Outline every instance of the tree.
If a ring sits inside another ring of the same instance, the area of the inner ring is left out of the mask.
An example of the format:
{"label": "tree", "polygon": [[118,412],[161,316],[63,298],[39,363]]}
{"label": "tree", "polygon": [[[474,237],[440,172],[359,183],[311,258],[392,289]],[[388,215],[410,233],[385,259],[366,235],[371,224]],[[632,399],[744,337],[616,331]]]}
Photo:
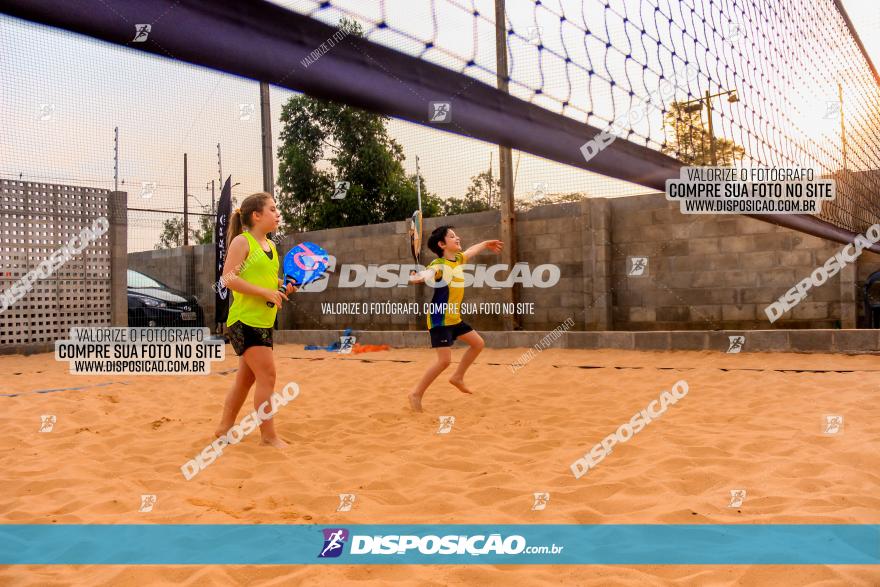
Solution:
{"label": "tree", "polygon": [[[345,105],[304,96],[292,97],[282,108],[281,145],[279,149],[279,205],[286,230],[310,230],[404,220],[418,207],[415,175],[408,176],[403,167],[403,149],[395,140],[389,137],[385,126],[388,118]],[[426,217],[438,215],[440,208],[439,199],[428,191],[421,176],[423,213]],[[343,198],[333,199],[338,182],[347,182],[347,190]]]}
{"label": "tree", "polygon": [[182,218],[174,217],[176,218],[166,219],[163,223],[162,231],[160,235],[159,242],[155,245],[154,249],[167,249],[176,248],[182,246],[183,242],[182,233],[183,235],[183,222]]}
{"label": "tree", "polygon": [[[661,149],[662,153],[674,156],[686,165],[695,166],[712,165],[711,148],[711,137],[702,122],[702,109],[690,111],[680,102],[673,102],[669,111],[665,112],[664,123],[668,139]],[[744,149],[730,140],[720,137],[715,137],[716,162],[718,166],[730,166],[744,155]]]}
{"label": "tree", "polygon": [[564,203],[575,202],[585,199],[587,199],[587,195],[581,192],[575,192],[571,193],[558,193],[548,194],[540,198],[532,198],[515,200],[517,211],[528,211],[535,207],[539,206]]}
{"label": "tree", "polygon": [[[397,204],[392,221],[408,217],[418,208],[418,192],[416,192],[416,173],[407,177],[408,186],[410,183],[413,188],[404,192],[403,197],[397,200]],[[418,180],[420,186],[423,217],[434,217],[442,215],[442,200],[435,194],[428,192],[426,182],[424,176],[419,173]]]}
{"label": "tree", "polygon": [[471,184],[468,189],[465,196],[465,200],[484,201],[487,209],[498,209],[500,201],[500,176],[497,180],[493,176],[491,170],[481,173],[471,178]]}
{"label": "tree", "polygon": [[216,216],[208,206],[202,207],[203,215],[199,216],[198,228],[191,230],[192,238],[189,240],[194,244],[210,244],[214,242],[214,232],[216,220]]}
{"label": "tree", "polygon": [[[306,96],[296,96],[282,106],[279,155],[278,202],[286,231],[311,230],[404,220],[417,208],[416,177],[406,175],[403,165],[403,149],[388,133],[386,127],[389,118],[338,103]],[[427,217],[440,214],[440,200],[425,189],[424,178],[419,178],[422,188],[423,215]],[[363,30],[356,23],[343,19],[339,25],[360,36]],[[348,188],[343,198],[333,199],[338,182],[347,182]]]}
{"label": "tree", "polygon": [[443,201],[443,215],[453,215],[480,212],[499,208],[500,180],[494,178],[489,170],[472,177],[464,198],[451,197]]}
{"label": "tree", "polygon": [[[176,217],[164,221],[158,243],[153,247],[156,249],[169,249],[183,246],[183,221],[182,217]],[[198,224],[198,228],[189,228],[190,244],[209,244],[214,242],[213,237],[215,218],[208,207],[202,207],[203,215],[199,216]]]}

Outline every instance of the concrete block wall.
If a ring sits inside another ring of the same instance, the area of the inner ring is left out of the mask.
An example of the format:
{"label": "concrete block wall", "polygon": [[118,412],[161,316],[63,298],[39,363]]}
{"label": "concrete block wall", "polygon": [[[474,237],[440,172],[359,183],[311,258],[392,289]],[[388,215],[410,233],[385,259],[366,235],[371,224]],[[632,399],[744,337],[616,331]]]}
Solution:
{"label": "concrete block wall", "polygon": [[[697,330],[785,328],[855,328],[855,267],[851,267],[810,291],[809,297],[771,325],[763,309],[833,255],[842,245],[743,216],[735,215],[684,215],[679,213],[677,203],[668,202],[662,194],[612,200],[612,274],[613,322],[615,330]],[[648,257],[648,268],[644,276],[628,276],[626,259],[631,256]],[[866,262],[877,255],[864,253],[859,262]]]}
{"label": "concrete block wall", "polygon": [[[880,255],[869,254],[863,253],[855,269],[852,285],[846,284],[842,286],[842,297],[849,296],[851,291],[854,300],[853,307],[853,311],[856,315],[856,319],[858,327],[862,328],[870,326],[870,318],[865,314],[864,299],[864,287],[867,280],[874,272],[880,271]],[[880,289],[880,285],[876,285],[874,289],[876,290]],[[880,295],[876,297],[880,301]]]}
{"label": "concrete block wall", "polygon": [[[551,288],[519,288],[519,302],[534,303],[534,313],[522,316],[523,328],[531,330],[551,330],[571,316],[584,328],[584,269],[582,261],[585,229],[582,217],[583,206],[578,203],[537,208],[517,216],[519,262],[528,262],[531,269],[546,263],[559,265],[562,275],[558,284]],[[296,294],[293,305],[283,308],[279,323],[281,328],[351,328],[393,330],[422,330],[425,326],[424,316],[415,317],[411,314],[339,316],[322,313],[322,303],[369,302],[429,303],[433,292],[428,286],[382,288],[338,288],[340,275],[338,269],[331,277],[325,292]],[[298,234],[282,242],[281,249],[288,250],[294,242],[310,241],[318,243],[337,257],[337,266],[356,263],[363,264],[412,263],[408,238],[408,222],[400,222],[315,231]],[[424,221],[425,242],[433,230],[443,224],[453,225],[465,248],[480,241],[500,238],[499,212],[490,211],[442,218],[429,218]],[[464,303],[503,302],[503,291],[486,287],[470,287],[465,291]],[[476,314],[464,318],[477,329],[502,330],[501,315]],[[485,252],[469,260],[474,264],[492,265],[500,262],[500,256],[490,252]],[[436,257],[424,246],[421,263],[426,264]]]}
{"label": "concrete block wall", "polygon": [[[346,264],[379,265],[396,263],[401,265],[414,263],[410,250],[408,235],[408,222],[389,223],[332,229],[300,233],[281,241],[280,249],[285,252],[296,242],[311,241],[319,244],[336,257],[337,270],[330,274],[328,285],[323,292],[299,293],[293,298],[294,303],[284,307],[279,317],[279,327],[283,329],[351,328],[387,330],[424,330],[426,318],[405,313],[393,314],[362,313],[358,315],[338,315],[322,313],[322,304],[386,302],[405,304],[430,302],[433,290],[426,286],[412,286],[384,288],[339,288],[341,267]],[[482,240],[498,238],[499,212],[484,212],[438,219],[424,219],[425,242],[433,229],[443,224],[453,224],[465,247]],[[465,294],[465,302],[501,301],[501,292],[485,288],[469,288]],[[497,329],[501,327],[500,316],[483,316],[466,317],[476,328]],[[485,253],[472,259],[473,263],[496,263],[499,259],[493,254]],[[428,264],[435,256],[424,246],[422,253],[422,264]]]}
{"label": "concrete block wall", "polygon": [[[592,199],[574,203],[542,206],[517,215],[518,259],[533,268],[548,262],[561,268],[561,280],[553,288],[518,288],[519,301],[534,303],[535,314],[521,316],[523,331],[551,331],[571,316],[574,330],[616,330],[620,331],[814,329],[853,328],[864,325],[862,287],[869,273],[880,269],[880,255],[864,252],[858,262],[809,293],[809,297],[772,325],[763,309],[836,253],[841,245],[743,216],[733,215],[682,215],[661,193],[616,199]],[[282,254],[295,242],[314,241],[337,257],[337,268],[323,293],[298,293],[279,315],[279,329],[424,330],[424,316],[381,314],[336,315],[323,313],[321,303],[374,302],[429,303],[433,291],[427,286],[380,288],[338,288],[340,264],[411,264],[406,221],[301,233],[280,242]],[[129,254],[129,266],[197,296],[211,323],[215,293],[210,289],[214,279],[213,245],[166,251],[151,251]],[[424,221],[425,239],[439,224],[452,224],[466,246],[482,240],[500,238],[499,212],[492,211]],[[465,291],[465,303],[504,302],[503,290],[471,287]],[[477,315],[464,318],[480,330],[503,330],[500,315]],[[627,276],[627,257],[648,257],[646,276]],[[470,261],[490,265],[501,261],[498,255],[487,252]],[[422,261],[424,265],[435,257],[424,247]]]}
{"label": "concrete block wall", "polygon": [[[534,303],[534,313],[523,315],[521,321],[524,330],[552,330],[571,317],[577,329],[583,329],[590,319],[586,311],[585,298],[589,285],[583,261],[585,240],[590,236],[585,226],[582,202],[556,205],[537,207],[527,212],[517,214],[516,225],[518,242],[517,257],[518,262],[526,262],[532,270],[543,264],[554,264],[560,268],[561,276],[559,282],[551,288],[527,287],[518,288],[518,300],[523,303]],[[487,264],[498,262],[494,256],[488,256]]]}

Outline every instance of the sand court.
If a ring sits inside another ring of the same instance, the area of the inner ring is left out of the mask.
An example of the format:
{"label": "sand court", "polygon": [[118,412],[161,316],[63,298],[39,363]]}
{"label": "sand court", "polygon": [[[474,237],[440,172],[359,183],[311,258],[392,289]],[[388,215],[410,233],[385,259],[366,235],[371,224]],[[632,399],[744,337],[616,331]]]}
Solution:
{"label": "sand court", "polygon": [[493,0],[489,2],[364,2],[95,1],[6,0],[0,22],[1,87],[9,89],[0,144],[0,493],[0,585],[493,585],[880,586],[880,114],[876,1],[799,2],[795,11],[765,1],[687,2]]}
{"label": "sand court", "polygon": [[[406,390],[432,357],[428,349],[402,349],[356,356],[306,351],[296,345],[277,345],[277,389],[293,380],[302,393],[276,414],[276,426],[290,446],[280,451],[260,446],[258,433],[241,440],[188,482],[179,468],[208,444],[237,363],[231,348],[209,376],[72,376],[48,355],[0,357],[0,368],[7,374],[0,388],[5,434],[0,442],[6,490],[0,498],[3,523],[56,524],[265,524],[478,523],[493,524],[691,524],[880,523],[880,408],[874,400],[880,376],[874,356],[685,352],[596,351],[548,349],[513,373],[510,367],[523,349],[485,350],[467,376],[474,396],[463,395],[441,377],[426,393],[422,415],[407,410]],[[14,584],[62,584],[69,579],[92,584],[237,582],[242,579],[280,585],[291,579],[317,585],[333,578],[407,584],[505,584],[513,566],[393,567],[137,567],[6,567],[0,573]],[[515,567],[522,580],[536,585],[564,580],[572,584],[753,584],[802,577],[800,584],[878,584],[877,567],[841,566],[663,566]],[[688,393],[577,480],[569,466],[679,380],[687,381]],[[842,415],[842,427],[831,435],[824,429],[827,415]],[[340,494],[356,495],[350,511],[339,512]],[[550,494],[544,510],[533,510],[535,492]],[[454,416],[450,430],[439,435],[440,416]],[[141,511],[143,495],[156,496],[151,511]],[[740,505],[730,508],[734,490],[746,490]],[[55,416],[51,431],[40,432],[46,415]],[[253,408],[251,397],[240,415]]]}

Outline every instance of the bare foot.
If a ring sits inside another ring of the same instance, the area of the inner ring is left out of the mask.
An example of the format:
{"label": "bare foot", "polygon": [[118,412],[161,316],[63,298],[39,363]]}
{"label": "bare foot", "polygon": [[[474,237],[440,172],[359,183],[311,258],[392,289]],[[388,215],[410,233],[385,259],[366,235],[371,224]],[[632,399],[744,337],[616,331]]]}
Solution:
{"label": "bare foot", "polygon": [[277,448],[284,448],[288,446],[288,444],[279,438],[277,437],[267,439],[265,438],[261,440],[261,445],[271,446]]}
{"label": "bare foot", "polygon": [[413,411],[418,412],[422,412],[421,400],[421,396],[412,393],[408,394],[410,405]]}
{"label": "bare foot", "polygon": [[473,392],[469,390],[467,386],[464,383],[463,378],[451,377],[448,381],[462,392],[468,394],[472,394]]}

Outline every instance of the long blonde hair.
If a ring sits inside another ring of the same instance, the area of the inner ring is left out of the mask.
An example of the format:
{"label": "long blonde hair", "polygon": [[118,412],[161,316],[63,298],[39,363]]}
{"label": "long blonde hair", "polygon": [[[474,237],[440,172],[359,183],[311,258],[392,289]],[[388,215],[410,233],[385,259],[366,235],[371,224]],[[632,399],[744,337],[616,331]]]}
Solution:
{"label": "long blonde hair", "polygon": [[259,192],[251,195],[244,199],[240,207],[234,210],[230,217],[226,240],[227,250],[235,237],[242,234],[244,227],[251,227],[251,215],[255,212],[262,211],[267,199],[271,199],[273,196],[266,192]]}

